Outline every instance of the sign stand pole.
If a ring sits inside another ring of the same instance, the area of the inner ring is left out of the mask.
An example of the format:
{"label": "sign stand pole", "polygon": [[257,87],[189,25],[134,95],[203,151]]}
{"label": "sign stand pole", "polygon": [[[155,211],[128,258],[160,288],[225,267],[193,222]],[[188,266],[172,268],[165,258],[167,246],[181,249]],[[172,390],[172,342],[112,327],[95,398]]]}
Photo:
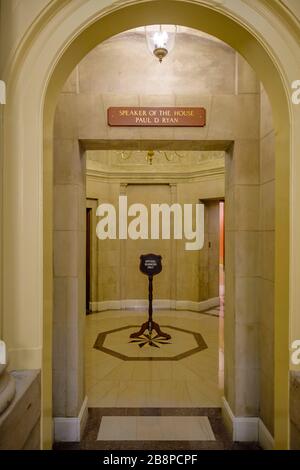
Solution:
{"label": "sign stand pole", "polygon": [[148,320],[144,323],[142,325],[139,331],[130,335],[130,338],[136,338],[144,334],[144,333],[147,329],[151,340],[152,336],[152,332],[155,331],[157,334],[157,336],[168,339],[172,339],[170,335],[161,331],[159,324],[153,321],[153,309],[152,305],[153,295],[153,277],[152,275],[148,275],[149,286],[148,287],[148,298],[149,302],[148,313]]}

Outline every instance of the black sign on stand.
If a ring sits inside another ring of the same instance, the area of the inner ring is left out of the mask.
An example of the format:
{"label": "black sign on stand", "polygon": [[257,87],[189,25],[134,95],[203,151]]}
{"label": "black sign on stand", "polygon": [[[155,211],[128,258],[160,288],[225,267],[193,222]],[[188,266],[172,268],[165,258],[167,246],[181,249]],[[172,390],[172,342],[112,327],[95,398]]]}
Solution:
{"label": "black sign on stand", "polygon": [[149,288],[149,293],[148,298],[149,302],[148,313],[148,321],[143,323],[139,331],[130,335],[131,338],[136,338],[142,335],[147,329],[151,338],[152,332],[155,331],[159,337],[163,337],[167,339],[171,339],[170,335],[161,331],[160,327],[157,323],[153,321],[153,308],[152,304],[153,298],[153,276],[159,274],[162,270],[162,264],[161,262],[162,258],[160,255],[150,254],[145,255],[140,255],[140,271],[144,274],[148,276]]}
{"label": "black sign on stand", "polygon": [[161,264],[162,257],[159,255],[152,254],[149,254],[145,255],[141,255],[140,258],[140,271],[146,275],[148,276],[152,276],[158,274],[162,271],[162,262]]}

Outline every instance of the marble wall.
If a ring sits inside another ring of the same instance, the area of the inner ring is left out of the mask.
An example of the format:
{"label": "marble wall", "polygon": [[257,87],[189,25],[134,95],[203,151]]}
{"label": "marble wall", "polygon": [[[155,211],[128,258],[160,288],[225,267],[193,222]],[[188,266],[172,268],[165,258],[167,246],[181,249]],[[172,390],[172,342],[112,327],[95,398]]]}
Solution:
{"label": "marble wall", "polygon": [[[230,402],[234,402],[237,416],[259,416],[270,433],[274,435],[274,273],[275,227],[274,223],[275,207],[275,140],[270,103],[262,86],[260,90],[248,80],[248,92],[260,93],[260,124],[257,134],[257,139],[236,141],[226,159],[225,248],[226,267],[225,271],[226,315],[231,316],[236,325],[235,332],[230,322],[225,323],[225,350],[227,354],[225,365],[227,369],[225,385]],[[236,381],[234,386],[230,386],[229,381]],[[247,88],[242,88],[244,94]],[[235,393],[230,397],[230,391]]]}
{"label": "marble wall", "polygon": [[259,386],[259,343],[258,339],[259,331],[258,321],[259,315],[258,295],[259,251],[260,242],[259,235],[259,196],[260,192],[259,183],[259,114],[260,92],[256,76],[243,59],[238,58],[237,67],[238,78],[237,91],[240,101],[245,100],[245,110],[247,101],[252,103],[257,113],[252,123],[248,122],[248,133],[243,135],[237,135],[226,156],[225,223],[225,330],[224,336],[225,364],[225,396],[231,408],[236,416],[257,416],[259,412],[260,395]]}
{"label": "marble wall", "polygon": [[[122,179],[111,170],[105,174],[102,169],[101,175],[87,175],[87,190],[88,206],[92,207],[91,256],[92,261],[91,276],[91,310],[96,311],[100,309],[99,302],[122,300],[148,299],[147,282],[139,271],[139,256],[144,253],[154,252],[162,255],[163,270],[155,284],[155,299],[186,301],[195,302],[195,309],[202,306],[198,303],[205,300],[219,297],[219,210],[217,202],[208,202],[212,199],[224,198],[224,167],[218,168],[220,174],[208,177],[199,173],[196,181],[186,175],[180,176],[177,171],[171,175],[165,171],[173,164],[163,164],[165,182],[155,184],[147,183],[141,174],[135,169],[135,183],[130,182],[133,173],[127,174],[125,170],[128,165],[124,164]],[[99,219],[96,215],[97,205],[107,201],[117,208],[119,195],[127,195],[128,207],[133,203],[143,203],[148,209],[150,225],[151,204],[168,204],[179,203],[183,209],[183,204],[193,204],[193,224],[195,228],[195,204],[201,200],[205,205],[205,244],[203,250],[188,251],[184,248],[187,240],[174,240],[172,228],[170,240],[101,240],[97,238],[95,227]],[[219,158],[215,162],[210,160],[211,172],[216,164],[220,165]],[[107,179],[109,175],[114,177],[114,183],[108,184]],[[154,165],[151,170],[158,170],[162,165]],[[106,151],[99,151],[104,161]]]}
{"label": "marble wall", "polygon": [[260,245],[260,270],[259,274],[260,292],[260,307],[259,330],[260,352],[260,367],[261,371],[260,378],[260,416],[263,421],[272,434],[274,433],[274,269],[275,247],[275,134],[273,124],[271,106],[267,95],[263,87],[261,87],[261,114],[260,137],[260,234],[261,238]]}
{"label": "marble wall", "polygon": [[[54,257],[54,307],[53,326],[54,330],[53,339],[53,388],[54,392],[53,409],[54,416],[76,416],[80,408],[84,397],[83,368],[83,353],[85,310],[85,195],[85,155],[81,152],[78,140],[76,125],[63,107],[58,106],[55,122],[54,157],[54,231],[53,235]],[[69,122],[69,126],[65,123]]]}

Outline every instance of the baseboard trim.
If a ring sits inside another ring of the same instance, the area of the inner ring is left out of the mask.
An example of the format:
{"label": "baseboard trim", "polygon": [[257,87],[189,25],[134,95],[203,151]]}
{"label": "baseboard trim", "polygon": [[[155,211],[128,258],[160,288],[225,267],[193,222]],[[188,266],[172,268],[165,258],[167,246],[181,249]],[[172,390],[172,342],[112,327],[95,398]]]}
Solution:
{"label": "baseboard trim", "polygon": [[[213,308],[220,305],[220,301],[219,297],[213,298],[198,302],[183,300],[179,300],[161,299],[153,301],[153,310],[187,310],[199,312]],[[96,302],[90,302],[90,312],[99,312],[111,310],[140,310],[144,311],[148,309],[148,299],[127,299],[125,300],[104,301]]]}
{"label": "baseboard trim", "polygon": [[80,442],[82,436],[85,428],[88,416],[88,399],[86,396],[79,413],[77,417],[54,417],[54,442]]}
{"label": "baseboard trim", "polygon": [[214,307],[216,307],[220,305],[220,298],[218,297],[214,297],[216,298],[213,298],[198,302],[190,301],[175,301],[176,305],[176,310],[189,310],[199,312],[210,309]]}
{"label": "baseboard trim", "polygon": [[223,396],[222,401],[222,414],[224,422],[234,442],[258,442],[264,450],[270,450],[274,449],[274,439],[264,424],[262,420],[258,417],[236,417],[233,413],[226,399]]}

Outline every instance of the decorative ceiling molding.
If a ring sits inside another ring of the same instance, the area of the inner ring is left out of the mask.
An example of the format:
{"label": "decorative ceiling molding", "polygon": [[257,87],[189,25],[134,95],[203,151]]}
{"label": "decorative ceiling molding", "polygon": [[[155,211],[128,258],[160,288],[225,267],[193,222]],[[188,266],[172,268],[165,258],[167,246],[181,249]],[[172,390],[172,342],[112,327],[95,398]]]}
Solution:
{"label": "decorative ceiling molding", "polygon": [[114,172],[88,168],[86,172],[87,179],[92,180],[101,180],[104,182],[129,182],[153,184],[153,182],[157,183],[182,182],[186,182],[199,181],[214,178],[224,178],[225,172],[225,168],[224,167],[216,168],[204,169],[179,173],[170,172],[148,171],[142,171],[134,173],[126,172],[120,172],[112,171]]}

